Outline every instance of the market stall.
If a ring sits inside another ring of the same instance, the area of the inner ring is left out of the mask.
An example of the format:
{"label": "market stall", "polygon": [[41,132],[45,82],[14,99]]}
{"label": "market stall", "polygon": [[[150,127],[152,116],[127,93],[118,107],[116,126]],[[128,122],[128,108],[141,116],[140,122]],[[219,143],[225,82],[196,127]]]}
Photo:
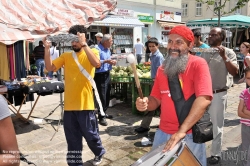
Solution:
{"label": "market stall", "polygon": [[[28,42],[32,42],[35,38],[41,38],[50,35],[66,34],[69,28],[73,25],[81,24],[87,27],[95,20],[101,20],[111,11],[116,7],[117,1],[115,0],[92,0],[88,1],[76,0],[72,1],[68,0],[45,0],[41,1],[37,0],[2,0],[1,2],[0,11],[2,11],[0,18],[0,49],[2,54],[1,56],[0,79],[1,83],[8,87],[7,91],[5,92],[7,101],[10,105],[19,103],[20,107],[12,111],[18,115],[20,115],[21,107],[26,101],[31,92],[29,86],[27,91],[22,91],[21,86],[24,80],[29,78],[27,71],[29,67],[29,46]],[[38,83],[38,79],[42,80],[45,78],[39,78],[26,81],[29,82]],[[26,120],[31,116],[29,115],[27,118],[22,117],[21,119]],[[10,102],[13,98],[17,98],[14,102]],[[31,108],[31,114],[35,106]],[[12,96],[10,97],[11,92],[13,92]],[[17,89],[13,91],[13,87]],[[37,91],[32,93],[38,93]],[[36,103],[38,99],[34,102]]]}

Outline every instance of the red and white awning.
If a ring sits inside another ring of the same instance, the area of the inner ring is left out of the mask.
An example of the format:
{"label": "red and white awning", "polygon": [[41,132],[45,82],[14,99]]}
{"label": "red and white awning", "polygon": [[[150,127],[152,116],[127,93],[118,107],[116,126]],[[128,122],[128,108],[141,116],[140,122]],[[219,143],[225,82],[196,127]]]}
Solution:
{"label": "red and white awning", "polygon": [[68,29],[73,25],[79,24],[88,26],[94,21],[101,20],[111,11],[115,9],[118,0],[0,0],[0,42],[8,45],[13,43],[19,40],[33,40],[34,38],[38,38],[43,37],[49,34],[67,33]]}

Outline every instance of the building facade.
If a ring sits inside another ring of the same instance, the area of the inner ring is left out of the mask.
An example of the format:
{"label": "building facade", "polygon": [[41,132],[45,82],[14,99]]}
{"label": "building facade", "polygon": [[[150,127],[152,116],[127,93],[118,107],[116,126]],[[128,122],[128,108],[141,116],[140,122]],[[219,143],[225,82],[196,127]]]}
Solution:
{"label": "building facade", "polygon": [[[200,2],[195,1],[197,0],[182,0],[182,7],[181,5],[182,11],[182,21],[187,22],[193,20],[197,20],[206,19],[215,18],[219,17],[215,14],[213,10],[214,10],[215,6],[219,4],[219,0],[214,0],[214,5],[211,5],[203,4]],[[234,14],[238,14],[248,16],[250,16],[250,2],[248,2],[244,7],[233,12],[229,14],[223,15],[224,16],[232,15]],[[234,8],[238,1],[239,0],[231,0],[226,2],[224,10],[226,13],[230,11],[233,7]],[[221,0],[221,1],[223,4],[225,0]]]}
{"label": "building facade", "polygon": [[132,51],[133,46],[136,42],[137,37],[138,39],[139,37],[144,44],[147,40],[147,35],[158,38],[159,41],[164,43],[167,39],[167,33],[170,29],[172,27],[179,24],[185,24],[181,22],[181,0],[119,0],[117,4],[117,8],[112,12],[112,15],[110,15],[101,21],[96,21],[90,26],[89,31],[89,38],[93,39],[95,34],[95,33],[99,32],[112,34],[114,39],[114,43],[113,47],[114,53],[128,53]]}

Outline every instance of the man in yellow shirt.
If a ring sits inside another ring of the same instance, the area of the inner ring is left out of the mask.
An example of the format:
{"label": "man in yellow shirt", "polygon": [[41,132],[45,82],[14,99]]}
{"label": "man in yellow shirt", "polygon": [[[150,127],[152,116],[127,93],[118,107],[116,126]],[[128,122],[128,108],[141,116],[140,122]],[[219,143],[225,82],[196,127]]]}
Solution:
{"label": "man in yellow shirt", "polygon": [[[65,84],[64,107],[64,116],[63,120],[66,139],[68,145],[67,162],[69,166],[82,166],[82,147],[83,149],[82,141],[82,137],[84,137],[90,149],[94,153],[95,157],[93,161],[93,165],[97,165],[101,162],[103,154],[105,153],[105,149],[103,148],[98,129],[98,125],[94,109],[94,99],[92,87],[90,82],[81,72],[73,57],[73,52],[68,52],[64,53],[58,58],[52,61],[50,55],[50,43],[44,37],[45,55],[44,57],[46,69],[49,71],[56,71],[64,65]],[[94,77],[95,69],[100,67],[99,53],[97,49],[90,49],[86,42],[86,37],[87,29],[82,25],[74,25],[69,29],[69,33],[79,36],[71,42],[73,51],[74,50],[80,64],[90,75],[90,76]]]}

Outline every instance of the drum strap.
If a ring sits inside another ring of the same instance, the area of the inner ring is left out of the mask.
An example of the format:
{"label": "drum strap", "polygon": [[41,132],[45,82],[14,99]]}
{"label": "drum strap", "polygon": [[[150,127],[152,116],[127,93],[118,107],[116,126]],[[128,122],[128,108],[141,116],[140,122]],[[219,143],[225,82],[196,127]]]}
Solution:
{"label": "drum strap", "polygon": [[194,94],[187,100],[185,100],[182,90],[178,75],[172,78],[173,79],[168,79],[169,86],[170,90],[171,97],[174,102],[175,108],[177,115],[179,123],[180,126],[184,121],[186,117],[187,117],[189,113],[193,103],[196,98],[195,94]]}
{"label": "drum strap", "polygon": [[79,62],[75,52],[72,52],[72,55],[81,72],[90,82],[94,90],[94,95],[95,93],[96,100],[99,106],[101,115],[104,116],[105,116],[101,102],[98,91],[97,90],[96,84],[94,80],[91,76],[83,67]]}

